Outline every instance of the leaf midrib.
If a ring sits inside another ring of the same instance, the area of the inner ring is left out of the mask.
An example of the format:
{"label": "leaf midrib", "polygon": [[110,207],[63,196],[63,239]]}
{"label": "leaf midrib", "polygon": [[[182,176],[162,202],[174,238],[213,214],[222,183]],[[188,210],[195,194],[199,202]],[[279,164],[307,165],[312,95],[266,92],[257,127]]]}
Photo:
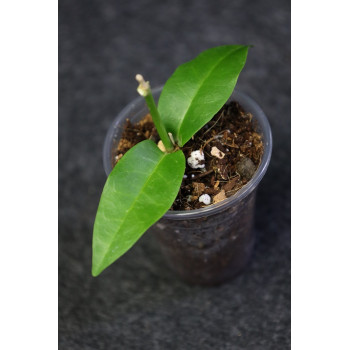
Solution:
{"label": "leaf midrib", "polygon": [[[119,226],[119,229],[114,233],[113,238],[113,239],[109,245],[105,255],[104,256],[104,257],[99,265],[99,267],[103,266],[105,263],[105,261],[109,251],[110,251],[113,244],[114,244],[116,235],[121,231],[121,229],[125,223],[126,222],[126,218],[129,216],[131,211],[135,205],[136,201],[141,196],[140,195],[136,196],[130,207],[127,211],[127,213]],[[164,154],[160,157],[162,157],[158,163],[150,174],[147,180],[138,193],[142,193],[144,189],[160,165],[167,155],[168,154]]]}
{"label": "leaf midrib", "polygon": [[[244,46],[236,49],[234,49],[232,50],[221,58],[220,59],[208,72],[204,77],[204,78],[200,80],[199,86],[196,90],[195,94],[193,96],[192,101],[195,100],[196,96],[197,96],[199,91],[202,87],[203,83],[217,66],[225,59],[230,55],[233,53],[245,48]],[[187,108],[186,112],[183,116],[179,125],[179,128],[176,130],[178,135],[180,134],[180,131],[184,121],[187,115],[191,105],[191,103],[185,108]]]}

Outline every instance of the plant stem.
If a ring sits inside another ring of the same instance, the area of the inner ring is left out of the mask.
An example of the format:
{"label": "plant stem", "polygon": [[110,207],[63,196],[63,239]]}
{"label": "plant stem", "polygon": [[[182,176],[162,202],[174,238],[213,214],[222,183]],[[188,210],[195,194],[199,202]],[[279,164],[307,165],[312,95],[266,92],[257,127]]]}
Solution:
{"label": "plant stem", "polygon": [[137,74],[135,79],[139,82],[139,86],[137,89],[138,93],[145,98],[146,103],[148,107],[152,118],[159,135],[167,151],[170,152],[174,150],[174,147],[165,128],[164,124],[163,124],[157,108],[152,94],[149,82],[146,82],[141,74]]}

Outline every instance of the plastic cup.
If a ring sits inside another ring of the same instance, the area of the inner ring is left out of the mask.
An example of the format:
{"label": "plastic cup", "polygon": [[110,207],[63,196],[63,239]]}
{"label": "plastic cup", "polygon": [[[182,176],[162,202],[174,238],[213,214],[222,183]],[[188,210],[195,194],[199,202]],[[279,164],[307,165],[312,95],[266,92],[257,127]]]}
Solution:
{"label": "plastic cup", "polygon": [[[253,228],[256,191],[259,183],[266,172],[270,161],[272,149],[272,138],[270,126],[264,113],[257,103],[244,93],[235,90],[229,100],[236,100],[246,112],[250,112],[258,125],[258,131],[262,136],[264,151],[261,162],[254,175],[248,183],[232,196],[218,203],[199,209],[187,211],[169,211],[156,223],[148,231],[156,236],[162,251],[170,267],[174,271],[184,280],[191,284],[208,285],[216,285],[232,278],[240,272],[246,265],[253,251],[255,236]],[[117,116],[108,131],[103,148],[103,163],[107,176],[112,169],[112,148],[119,143],[126,118],[135,123],[140,120],[149,112],[143,97],[138,97],[125,107]],[[156,102],[161,94],[162,87],[152,90]]]}

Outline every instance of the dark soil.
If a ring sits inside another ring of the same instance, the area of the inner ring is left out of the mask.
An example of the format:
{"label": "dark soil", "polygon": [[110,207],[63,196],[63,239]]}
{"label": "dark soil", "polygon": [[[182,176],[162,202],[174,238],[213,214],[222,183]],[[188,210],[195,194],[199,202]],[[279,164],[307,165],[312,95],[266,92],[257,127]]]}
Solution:
{"label": "dark soil", "polygon": [[[182,148],[187,160],[190,156],[192,151],[201,150],[205,157],[205,167],[201,169],[193,169],[186,162],[186,170],[179,193],[172,206],[171,210],[188,210],[200,208],[206,205],[198,201],[201,194],[208,194],[211,198],[211,203],[216,203],[234,194],[250,180],[261,161],[263,150],[263,142],[250,113],[246,113],[237,102],[230,102],[222,107],[212,120],[196,133],[192,139]],[[113,151],[113,166],[132,146],[146,139],[151,139],[157,143],[160,139],[149,114],[138,123],[134,124],[127,120],[119,145]]]}

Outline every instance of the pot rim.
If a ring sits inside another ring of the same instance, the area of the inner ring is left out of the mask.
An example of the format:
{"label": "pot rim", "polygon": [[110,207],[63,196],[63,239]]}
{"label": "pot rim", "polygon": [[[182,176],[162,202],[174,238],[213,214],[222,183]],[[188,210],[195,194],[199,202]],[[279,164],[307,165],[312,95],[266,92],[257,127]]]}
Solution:
{"label": "pot rim", "polygon": [[[214,204],[198,209],[183,211],[167,211],[162,218],[173,220],[194,219],[201,217],[213,215],[226,209],[236,204],[247,196],[256,189],[266,172],[271,158],[272,150],[272,135],[270,126],[267,117],[259,105],[250,97],[236,88],[228,100],[237,100],[247,112],[252,113],[253,119],[257,120],[259,127],[259,131],[262,135],[264,146],[264,152],[260,164],[249,182],[233,195],[218,203]],[[107,177],[112,168],[110,163],[111,157],[111,144],[116,133],[116,126],[120,119],[124,118],[134,107],[145,102],[143,97],[139,96],[128,104],[117,116],[108,130],[105,140],[103,150],[103,164]],[[151,90],[155,95],[161,92],[163,85]]]}

